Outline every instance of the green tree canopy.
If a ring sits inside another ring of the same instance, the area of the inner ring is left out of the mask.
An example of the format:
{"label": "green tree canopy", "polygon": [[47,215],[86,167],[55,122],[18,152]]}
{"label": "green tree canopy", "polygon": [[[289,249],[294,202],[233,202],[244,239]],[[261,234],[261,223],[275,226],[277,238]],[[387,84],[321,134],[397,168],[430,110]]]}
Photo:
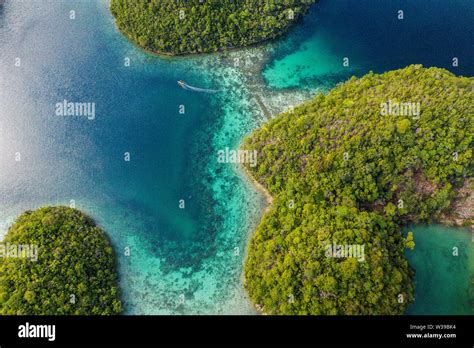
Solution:
{"label": "green tree canopy", "polygon": [[64,207],[45,207],[37,210],[24,212],[10,228],[1,244],[9,249],[21,246],[37,247],[37,261],[30,257],[12,257],[4,254],[0,261],[0,315],[108,315],[121,313],[122,309],[117,282],[114,252],[103,231],[95,225],[92,219],[77,210]]}
{"label": "green tree canopy", "polygon": [[[359,79],[354,78],[330,91],[327,95],[321,94],[292,111],[280,115],[249,136],[242,145],[243,149],[258,151],[258,165],[247,169],[274,197],[273,204],[260,223],[250,244],[245,270],[246,286],[253,301],[270,314],[401,314],[413,297],[412,271],[403,256],[404,249],[414,247],[412,235],[403,238],[400,227],[409,223],[435,220],[452,204],[458,190],[472,174],[474,95],[472,78],[457,77],[445,70],[414,65],[379,75],[370,73]],[[346,245],[364,245],[365,261],[359,261],[352,257],[330,257],[324,252],[328,244]]]}
{"label": "green tree canopy", "polygon": [[115,16],[117,25],[121,31],[135,43],[141,47],[154,52],[175,55],[197,53],[212,52],[224,49],[245,46],[274,38],[282,34],[306,12],[315,0],[274,0],[270,1],[256,0],[111,0],[111,12]]}

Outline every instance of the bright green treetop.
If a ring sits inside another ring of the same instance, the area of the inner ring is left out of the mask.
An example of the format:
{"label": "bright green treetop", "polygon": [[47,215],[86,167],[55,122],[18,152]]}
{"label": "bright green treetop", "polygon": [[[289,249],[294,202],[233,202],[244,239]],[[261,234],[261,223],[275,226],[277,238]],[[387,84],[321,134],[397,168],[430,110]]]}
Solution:
{"label": "bright green treetop", "polygon": [[[401,314],[413,297],[412,272],[403,256],[404,248],[414,246],[412,236],[403,239],[400,227],[409,223],[436,220],[452,203],[458,190],[473,171],[473,135],[474,95],[472,78],[457,77],[446,70],[414,65],[379,75],[370,73],[359,79],[354,78],[330,91],[327,95],[321,94],[292,111],[276,117],[246,139],[242,148],[258,151],[258,164],[254,167],[248,166],[249,172],[268,189],[274,200],[269,212],[264,216],[251,242],[245,269],[245,280],[251,299],[268,313],[279,314]],[[328,245],[364,245],[365,261],[359,261],[352,257],[328,257],[325,251]]]}
{"label": "bright green treetop", "polygon": [[[103,231],[97,227],[91,219],[77,210],[64,207],[46,207],[33,211],[27,211],[20,216],[9,230],[1,244],[9,249],[10,254],[0,258],[0,314],[25,315],[108,315],[121,313],[122,309],[117,282],[114,252]],[[11,257],[11,251],[20,246],[29,246],[31,252],[23,254],[23,257]],[[32,257],[32,250],[37,247],[37,257]]]}
{"label": "bright green treetop", "polygon": [[120,30],[139,46],[148,50],[155,52],[175,55],[197,53],[213,52],[224,49],[246,46],[279,36],[283,33],[304,14],[315,0],[274,0],[270,1],[260,0],[112,0],[111,9]]}

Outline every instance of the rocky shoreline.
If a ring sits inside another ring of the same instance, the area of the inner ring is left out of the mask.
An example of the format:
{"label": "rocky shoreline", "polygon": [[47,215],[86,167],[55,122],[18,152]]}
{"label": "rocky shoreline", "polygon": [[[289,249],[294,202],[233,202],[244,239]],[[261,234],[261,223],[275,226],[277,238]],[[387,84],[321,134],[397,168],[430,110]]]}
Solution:
{"label": "rocky shoreline", "polygon": [[449,210],[441,215],[439,221],[441,223],[450,226],[465,227],[469,227],[472,233],[474,233],[474,192],[473,188],[474,184],[474,178],[470,178],[465,181],[464,186],[459,189],[456,199],[447,210]]}

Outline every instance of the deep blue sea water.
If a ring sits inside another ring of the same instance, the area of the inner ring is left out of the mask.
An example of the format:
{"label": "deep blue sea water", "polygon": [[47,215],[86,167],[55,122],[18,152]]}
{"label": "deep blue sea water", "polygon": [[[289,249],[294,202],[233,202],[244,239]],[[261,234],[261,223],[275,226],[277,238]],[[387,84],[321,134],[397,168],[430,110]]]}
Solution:
{"label": "deep blue sea water", "polygon": [[[187,58],[165,59],[150,56],[130,44],[116,29],[106,0],[8,1],[0,12],[0,233],[4,233],[14,218],[23,211],[48,204],[73,204],[91,215],[108,233],[117,251],[125,309],[128,314],[255,314],[242,286],[242,268],[247,240],[262,213],[264,199],[234,164],[218,164],[217,151],[227,147],[236,148],[244,136],[260,125],[265,120],[253,98],[257,92],[272,111],[280,111],[306,96],[332,87],[353,74],[394,69],[413,63],[441,66],[470,77],[474,71],[472,31],[467,31],[474,19],[474,1],[364,1],[322,0],[311,12],[303,23],[283,38],[272,43],[228,53]],[[55,116],[55,104],[66,100],[76,102],[95,102],[96,119]],[[215,94],[195,93],[178,88],[176,81],[182,79],[194,86],[221,90]],[[394,19],[399,7],[406,11],[403,24]],[[452,56],[458,56],[460,67],[450,67]],[[342,57],[350,57],[350,67],[342,67]],[[130,162],[123,161],[125,152],[130,152]],[[76,19],[70,19],[70,10],[75,10]],[[131,66],[125,67],[125,58],[130,58]],[[123,255],[128,246],[132,256]],[[183,198],[186,209],[178,208]],[[180,106],[184,106],[185,114],[179,114]]]}
{"label": "deep blue sea water", "polygon": [[[277,88],[316,88],[321,85],[331,87],[336,83],[345,80],[353,75],[360,76],[371,70],[378,73],[404,67],[411,64],[420,64],[445,68],[459,75],[472,76],[474,69],[474,32],[472,23],[474,18],[474,2],[467,0],[417,0],[413,1],[397,0],[341,0],[329,1],[323,0],[313,7],[304,24],[295,30],[282,41],[281,48],[274,53],[263,74],[270,87]],[[453,67],[453,58],[457,58],[458,66]],[[348,58],[348,66],[343,66],[344,58]],[[403,11],[403,19],[399,19],[399,11]]]}

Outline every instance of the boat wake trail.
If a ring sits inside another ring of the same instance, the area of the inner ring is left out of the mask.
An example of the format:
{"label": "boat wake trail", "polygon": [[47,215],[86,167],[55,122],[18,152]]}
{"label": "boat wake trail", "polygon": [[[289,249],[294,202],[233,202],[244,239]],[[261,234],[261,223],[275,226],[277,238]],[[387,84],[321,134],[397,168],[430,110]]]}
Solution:
{"label": "boat wake trail", "polygon": [[212,94],[220,92],[218,91],[220,90],[206,89],[205,89],[194,87],[182,82],[177,83],[183,88],[183,89],[201,93],[205,93]]}

